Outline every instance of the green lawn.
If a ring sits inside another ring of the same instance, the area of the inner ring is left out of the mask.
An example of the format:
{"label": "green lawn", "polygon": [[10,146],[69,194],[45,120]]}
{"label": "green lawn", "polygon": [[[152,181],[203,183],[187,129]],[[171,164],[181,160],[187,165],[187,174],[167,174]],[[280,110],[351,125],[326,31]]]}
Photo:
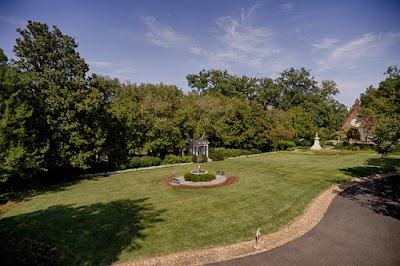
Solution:
{"label": "green lawn", "polygon": [[245,158],[203,164],[200,168],[214,172],[218,170],[239,177],[239,182],[233,185],[209,189],[187,190],[179,190],[164,186],[159,183],[162,178],[181,175],[190,170],[194,169],[197,165],[181,166],[169,168],[116,174],[78,182],[50,189],[8,213],[0,221],[0,231],[10,231],[59,246],[61,251],[61,263],[67,265],[101,265],[183,251],[208,248],[253,239],[256,227],[261,227],[263,235],[276,231],[302,213],[309,203],[322,191],[328,188],[334,181],[381,172],[393,171],[395,167],[400,165],[400,157],[389,157],[382,160],[379,155],[365,153],[341,155],[315,155],[309,152],[280,152]]}

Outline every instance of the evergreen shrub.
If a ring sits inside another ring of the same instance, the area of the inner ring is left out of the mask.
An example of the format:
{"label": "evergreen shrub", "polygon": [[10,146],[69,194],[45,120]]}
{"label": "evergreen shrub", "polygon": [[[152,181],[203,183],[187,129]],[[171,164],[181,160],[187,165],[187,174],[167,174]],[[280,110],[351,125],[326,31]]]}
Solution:
{"label": "evergreen shrub", "polygon": [[178,156],[171,154],[168,155],[167,154],[162,162],[163,165],[170,164],[188,163],[192,162],[192,158],[189,156]]}
{"label": "evergreen shrub", "polygon": [[207,157],[204,155],[198,155],[197,158],[197,163],[203,163],[207,162]]}
{"label": "evergreen shrub", "polygon": [[159,158],[157,157],[145,156],[141,158],[140,163],[140,167],[144,167],[157,166],[161,164],[162,160]]}
{"label": "evergreen shrub", "polygon": [[[209,154],[213,154],[216,152],[222,153],[224,157],[224,158],[233,157],[237,157],[245,155],[249,155],[253,154],[251,151],[243,149],[233,149],[221,147],[219,148],[210,148],[209,150]],[[210,158],[212,158],[211,155]]]}
{"label": "evergreen shrub", "polygon": [[141,158],[139,157],[133,157],[129,160],[128,167],[131,168],[139,168],[141,165]]}
{"label": "evergreen shrub", "polygon": [[284,140],[277,140],[274,144],[274,150],[288,150],[292,148],[296,147],[296,143],[292,141]]}
{"label": "evergreen shrub", "polygon": [[192,161],[192,157],[190,156],[182,156],[181,159],[181,163],[191,163]]}
{"label": "evergreen shrub", "polygon": [[173,155],[175,154],[168,154],[168,156],[167,154],[162,162],[163,165],[168,164],[177,164],[181,162],[181,157],[179,156]]}
{"label": "evergreen shrub", "polygon": [[222,150],[213,148],[209,150],[209,157],[214,161],[220,161],[224,160],[224,154]]}
{"label": "evergreen shrub", "polygon": [[249,151],[253,154],[260,154],[261,152],[261,150],[254,148],[253,148]]}
{"label": "evergreen shrub", "polygon": [[203,174],[200,175],[192,174],[189,172],[188,172],[184,174],[184,177],[185,181],[200,182],[202,181],[205,182],[214,180],[216,177],[216,175],[211,173]]}

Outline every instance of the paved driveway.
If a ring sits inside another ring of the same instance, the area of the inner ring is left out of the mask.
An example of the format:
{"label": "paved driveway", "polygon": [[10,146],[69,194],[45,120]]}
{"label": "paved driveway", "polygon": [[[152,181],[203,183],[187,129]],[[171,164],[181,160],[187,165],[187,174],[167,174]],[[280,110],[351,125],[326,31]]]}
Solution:
{"label": "paved driveway", "polygon": [[372,180],[347,189],[338,195],[333,201],[326,214],[318,225],[305,235],[287,244],[270,251],[247,257],[214,264],[223,266],[240,265],[380,265],[400,265],[400,175],[377,180]]}

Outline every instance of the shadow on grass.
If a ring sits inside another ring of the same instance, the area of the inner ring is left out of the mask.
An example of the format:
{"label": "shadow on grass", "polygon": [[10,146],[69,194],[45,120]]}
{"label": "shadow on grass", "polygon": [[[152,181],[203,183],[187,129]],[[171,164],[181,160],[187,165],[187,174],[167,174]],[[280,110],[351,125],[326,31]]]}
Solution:
{"label": "shadow on grass", "polygon": [[358,184],[346,189],[342,192],[339,195],[352,200],[372,210],[377,213],[395,218],[400,220],[400,175],[379,179],[370,180],[366,182]]}
{"label": "shadow on grass", "polygon": [[352,177],[364,177],[369,175],[392,172],[396,170],[397,169],[395,168],[400,166],[400,158],[390,158],[387,157],[383,158],[372,158],[368,159],[367,164],[366,166],[363,166],[347,168],[341,169],[341,171],[348,175]]}
{"label": "shadow on grass", "polygon": [[[160,217],[164,210],[154,210],[153,205],[146,203],[147,199],[137,200],[120,200],[107,203],[99,203],[87,206],[59,205],[53,206],[47,209],[25,214],[0,219],[0,231],[14,232],[21,235],[57,245],[61,253],[60,264],[67,265],[108,265],[116,261],[121,251],[126,249],[133,251],[141,248],[141,243],[146,237],[144,230],[152,227],[154,223],[163,221]],[[19,262],[24,261],[24,256],[30,257],[29,251],[23,251],[19,254],[13,254],[14,250],[8,250],[12,247],[1,247],[0,256],[2,260],[6,259],[15,260],[15,256],[19,256]]]}

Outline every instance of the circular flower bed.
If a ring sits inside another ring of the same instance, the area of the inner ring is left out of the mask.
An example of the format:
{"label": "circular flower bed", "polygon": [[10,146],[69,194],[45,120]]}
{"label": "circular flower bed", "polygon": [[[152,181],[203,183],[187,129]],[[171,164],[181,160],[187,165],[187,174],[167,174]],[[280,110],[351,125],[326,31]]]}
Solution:
{"label": "circular flower bed", "polygon": [[175,189],[196,189],[213,188],[223,186],[230,185],[234,184],[238,182],[238,178],[233,176],[226,176],[226,178],[225,182],[217,184],[213,184],[207,185],[209,184],[197,185],[173,185],[172,180],[175,178],[168,177],[161,179],[160,182],[163,185],[171,187]]}

